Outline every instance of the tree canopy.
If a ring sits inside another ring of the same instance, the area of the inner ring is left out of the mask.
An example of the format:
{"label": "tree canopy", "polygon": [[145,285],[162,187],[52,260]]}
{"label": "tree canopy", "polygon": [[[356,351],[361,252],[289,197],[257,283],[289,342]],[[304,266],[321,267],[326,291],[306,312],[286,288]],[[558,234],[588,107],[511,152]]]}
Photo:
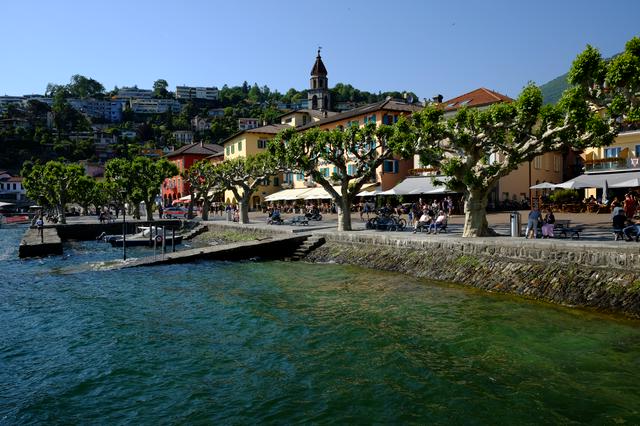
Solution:
{"label": "tree canopy", "polygon": [[351,126],[344,129],[335,129],[327,131],[316,128],[303,132],[297,132],[293,129],[286,129],[276,136],[269,144],[269,150],[277,161],[281,169],[287,172],[303,174],[322,186],[331,196],[336,205],[340,207],[338,229],[346,231],[351,229],[351,205],[364,184],[375,178],[377,170],[385,160],[391,159],[396,155],[407,157],[414,152],[416,140],[405,133],[410,129],[406,121],[402,117],[395,126],[368,124],[363,127]]}
{"label": "tree canopy", "polygon": [[562,150],[567,147],[577,149],[606,145],[613,142],[618,126],[623,123],[636,120],[640,73],[637,37],[628,43],[626,52],[610,61],[604,61],[597,50],[589,45],[573,62],[568,79],[573,86],[566,90],[557,105],[543,105],[540,89],[530,84],[526,87],[515,102],[495,104],[485,110],[462,108],[452,117],[445,120],[443,110],[433,105],[414,115],[414,135],[423,164],[438,166],[444,174],[451,177],[447,185],[465,195],[465,224],[463,236],[468,237],[489,235],[493,233],[488,227],[486,217],[488,193],[498,181],[523,163],[545,153]]}

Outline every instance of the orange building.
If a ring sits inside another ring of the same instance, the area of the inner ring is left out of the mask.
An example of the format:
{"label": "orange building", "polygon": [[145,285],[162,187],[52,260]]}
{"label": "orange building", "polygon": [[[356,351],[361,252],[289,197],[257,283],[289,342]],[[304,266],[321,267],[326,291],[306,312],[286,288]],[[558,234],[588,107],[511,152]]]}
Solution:
{"label": "orange building", "polygon": [[203,159],[208,159],[213,162],[222,162],[224,155],[222,146],[215,144],[206,144],[201,142],[184,146],[164,156],[164,158],[176,164],[179,170],[179,174],[170,178],[165,179],[161,189],[162,198],[164,205],[170,205],[173,201],[189,194],[190,189],[189,184],[182,179],[181,174],[186,170],[190,168],[193,163]]}

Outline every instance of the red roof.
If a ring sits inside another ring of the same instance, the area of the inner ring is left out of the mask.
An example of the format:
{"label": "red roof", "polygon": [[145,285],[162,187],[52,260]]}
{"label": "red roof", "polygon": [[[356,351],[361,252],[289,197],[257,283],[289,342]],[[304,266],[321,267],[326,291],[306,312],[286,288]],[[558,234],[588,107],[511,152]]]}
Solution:
{"label": "red roof", "polygon": [[445,111],[452,111],[464,107],[478,107],[503,102],[511,102],[514,100],[509,97],[485,88],[480,88],[475,90],[451,99],[442,102]]}

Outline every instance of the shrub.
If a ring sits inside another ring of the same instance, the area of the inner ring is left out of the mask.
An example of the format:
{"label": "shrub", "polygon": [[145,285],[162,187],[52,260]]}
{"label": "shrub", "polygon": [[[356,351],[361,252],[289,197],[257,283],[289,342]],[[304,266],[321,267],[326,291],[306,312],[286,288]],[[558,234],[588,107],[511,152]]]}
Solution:
{"label": "shrub", "polygon": [[573,189],[558,189],[553,192],[550,196],[551,201],[558,203],[564,203],[577,202],[581,201],[581,197],[577,190]]}

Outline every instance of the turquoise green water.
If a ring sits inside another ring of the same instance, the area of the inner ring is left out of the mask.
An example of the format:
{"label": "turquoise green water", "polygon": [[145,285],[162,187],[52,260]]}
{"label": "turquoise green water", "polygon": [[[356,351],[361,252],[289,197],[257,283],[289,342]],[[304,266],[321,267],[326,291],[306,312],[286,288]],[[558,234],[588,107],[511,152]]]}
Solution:
{"label": "turquoise green water", "polygon": [[18,261],[16,249],[22,229],[1,228],[0,338],[0,424],[167,424],[326,423],[498,424],[640,423],[640,332],[639,323],[473,291],[393,274],[335,265],[273,262],[222,263],[218,262],[116,271],[92,271],[95,261],[119,258],[120,251],[92,242],[67,246],[65,257]]}

